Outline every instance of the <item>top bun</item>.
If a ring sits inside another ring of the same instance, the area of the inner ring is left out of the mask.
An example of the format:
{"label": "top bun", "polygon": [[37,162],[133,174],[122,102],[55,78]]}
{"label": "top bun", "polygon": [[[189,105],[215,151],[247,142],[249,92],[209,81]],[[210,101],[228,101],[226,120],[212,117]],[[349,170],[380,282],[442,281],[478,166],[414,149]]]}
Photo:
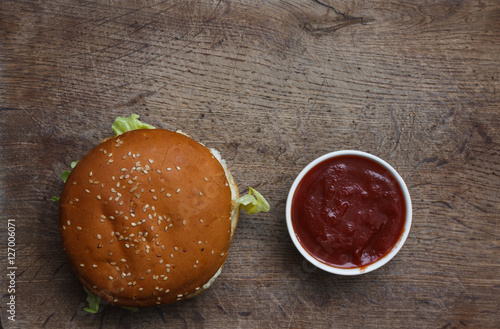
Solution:
{"label": "top bun", "polygon": [[60,199],[60,226],[62,241],[72,267],[80,280],[92,293],[114,305],[127,306],[145,306],[170,303],[191,297],[206,289],[220,272],[225,260],[238,218],[234,200],[238,197],[238,189],[223,160],[218,159],[218,154],[183,134],[161,129],[142,129],[128,132],[105,141],[94,148],[79,161],[68,177]]}

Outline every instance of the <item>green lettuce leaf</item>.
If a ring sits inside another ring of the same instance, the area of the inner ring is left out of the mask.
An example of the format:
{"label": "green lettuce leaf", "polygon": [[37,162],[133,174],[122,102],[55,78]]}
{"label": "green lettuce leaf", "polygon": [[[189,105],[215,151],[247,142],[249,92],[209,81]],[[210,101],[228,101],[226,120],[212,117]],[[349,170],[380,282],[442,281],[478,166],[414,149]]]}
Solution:
{"label": "green lettuce leaf", "polygon": [[248,214],[255,214],[261,212],[267,212],[270,210],[270,206],[266,199],[256,190],[250,187],[249,188],[249,192],[236,200],[237,205],[240,205],[240,209],[244,210]]}
{"label": "green lettuce leaf", "polygon": [[[71,171],[72,170],[65,170],[61,173],[61,177],[64,183],[67,179]],[[73,161],[71,164],[71,169],[73,169],[76,165],[78,161]]]}
{"label": "green lettuce leaf", "polygon": [[137,312],[140,310],[136,307],[126,307],[122,306],[123,309],[129,310],[133,312]]}
{"label": "green lettuce leaf", "polygon": [[99,309],[100,302],[100,298],[95,295],[88,290],[88,289],[84,287],[84,289],[87,294],[86,302],[87,301],[89,305],[89,307],[85,307],[84,310],[90,313],[97,313]]}
{"label": "green lettuce leaf", "polygon": [[124,133],[132,130],[143,129],[155,129],[155,127],[151,125],[144,123],[139,120],[139,115],[135,114],[132,114],[128,117],[117,117],[112,125],[112,129],[116,136],[118,136]]}

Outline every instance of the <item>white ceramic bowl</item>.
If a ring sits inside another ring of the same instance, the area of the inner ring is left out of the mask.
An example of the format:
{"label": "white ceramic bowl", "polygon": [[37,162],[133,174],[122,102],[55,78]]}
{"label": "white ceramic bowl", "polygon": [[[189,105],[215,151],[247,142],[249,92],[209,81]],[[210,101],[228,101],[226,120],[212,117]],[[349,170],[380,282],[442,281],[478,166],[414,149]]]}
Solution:
{"label": "white ceramic bowl", "polygon": [[[316,159],[307,165],[299,174],[293,183],[290,189],[287,200],[286,209],[286,218],[288,230],[291,238],[298,251],[312,264],[321,269],[328,272],[341,275],[357,275],[370,272],[379,268],[392,259],[400,250],[408,237],[412,221],[412,206],[409,192],[405,183],[396,170],[385,161],[371,154],[364,152],[352,150],[342,150],[326,154]],[[375,262],[362,267],[350,268],[344,268],[332,266],[320,261],[314,257],[307,251],[304,248],[296,236],[292,222],[292,201],[297,187],[303,178],[310,170],[323,161],[336,157],[347,155],[352,155],[370,159],[378,163],[388,170],[396,179],[403,193],[406,209],[406,215],[403,233],[390,251],[386,255]]]}

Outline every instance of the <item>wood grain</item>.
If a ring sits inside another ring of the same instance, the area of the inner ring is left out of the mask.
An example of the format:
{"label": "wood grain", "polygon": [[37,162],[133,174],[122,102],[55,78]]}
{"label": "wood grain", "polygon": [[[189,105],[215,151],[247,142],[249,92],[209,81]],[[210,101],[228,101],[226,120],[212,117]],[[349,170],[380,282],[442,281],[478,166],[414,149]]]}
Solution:
{"label": "wood grain", "polygon": [[[500,328],[500,206],[500,114],[499,110],[500,4],[495,0],[407,1],[207,1],[91,1],[59,0],[51,1],[0,1],[0,242],[1,325],[6,328],[389,328]],[[96,316],[83,311],[86,296],[67,263],[57,228],[57,204],[49,200],[63,188],[58,174],[110,133],[110,125],[116,116],[138,112],[143,120],[158,127],[183,130],[222,153],[242,190],[253,185],[270,200],[272,212],[255,216],[242,215],[224,271],[214,285],[200,297],[181,303],[134,312],[105,306]],[[391,163],[405,179],[412,195],[414,224],[405,246],[391,262],[375,272],[355,277],[336,277],[313,268],[295,250],[286,230],[284,210],[288,190],[299,171],[317,156],[338,149],[357,149],[376,154]],[[7,320],[7,221],[10,217],[16,224],[16,322]]]}

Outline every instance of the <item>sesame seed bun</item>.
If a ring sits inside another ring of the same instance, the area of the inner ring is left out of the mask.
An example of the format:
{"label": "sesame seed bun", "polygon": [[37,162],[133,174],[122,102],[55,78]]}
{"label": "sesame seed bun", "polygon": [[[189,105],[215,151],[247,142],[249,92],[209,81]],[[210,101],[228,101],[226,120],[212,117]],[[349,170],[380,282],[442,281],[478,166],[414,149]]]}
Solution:
{"label": "sesame seed bun", "polygon": [[181,133],[160,129],[142,129],[128,132],[104,141],[85,155],[71,172],[65,184],[60,200],[60,214],[59,223],[63,245],[68,256],[69,262],[79,279],[92,293],[114,305],[125,306],[146,306],[171,303],[194,296],[208,288],[222,269],[237,222],[239,213],[234,201],[239,195],[235,182],[220,155]]}

